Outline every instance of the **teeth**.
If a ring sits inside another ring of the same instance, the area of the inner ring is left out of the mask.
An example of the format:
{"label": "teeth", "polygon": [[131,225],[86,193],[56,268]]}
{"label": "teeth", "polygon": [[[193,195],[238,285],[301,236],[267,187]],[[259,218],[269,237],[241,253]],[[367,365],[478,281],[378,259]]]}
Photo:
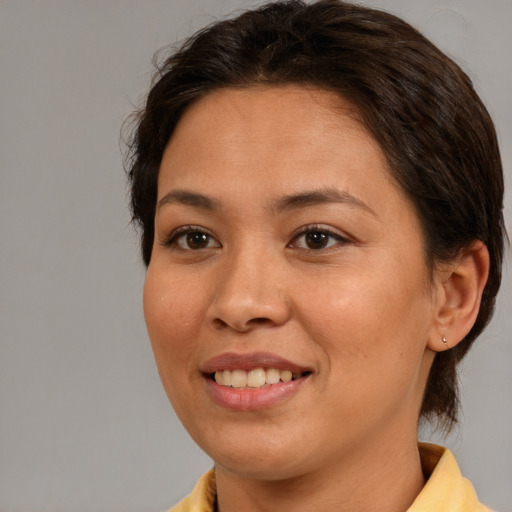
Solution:
{"label": "teeth", "polygon": [[222,372],[223,378],[223,385],[227,386],[231,386],[232,374],[233,373],[229,370],[225,370]]}
{"label": "teeth", "polygon": [[215,372],[214,377],[215,381],[220,385],[236,388],[259,388],[268,385],[276,384],[281,381],[288,382],[294,379],[300,378],[301,373],[293,373],[288,370],[280,370],[272,368],[266,370],[262,368],[257,368],[247,372],[243,370],[227,370]]}
{"label": "teeth", "polygon": [[275,384],[279,382],[280,380],[280,371],[276,369],[268,369],[266,372],[266,383],[269,384]]}
{"label": "teeth", "polygon": [[245,371],[241,370],[234,370],[233,372],[232,370],[231,381],[231,386],[235,388],[242,388],[246,387],[247,383],[247,374]]}
{"label": "teeth", "polygon": [[292,380],[292,372],[290,371],[285,370],[280,372],[280,379],[284,382],[288,382]]}
{"label": "teeth", "polygon": [[232,378],[232,372],[229,370],[223,370],[225,371],[216,372],[214,376],[217,383],[221,385],[227,386],[231,386]]}
{"label": "teeth", "polygon": [[266,382],[266,375],[264,370],[260,368],[252,370],[247,373],[247,386],[253,388],[258,388],[263,386]]}

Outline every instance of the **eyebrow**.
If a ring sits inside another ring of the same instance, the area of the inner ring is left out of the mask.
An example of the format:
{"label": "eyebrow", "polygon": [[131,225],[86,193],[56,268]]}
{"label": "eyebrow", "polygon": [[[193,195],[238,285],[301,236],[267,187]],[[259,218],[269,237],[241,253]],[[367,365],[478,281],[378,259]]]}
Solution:
{"label": "eyebrow", "polygon": [[[276,213],[282,213],[308,207],[332,203],[340,203],[359,208],[364,210],[377,218],[376,212],[367,204],[346,191],[340,191],[330,188],[326,188],[299,193],[282,197],[276,200],[271,206],[272,210]],[[185,190],[175,190],[168,193],[158,201],[158,209],[166,204],[179,204],[196,208],[208,211],[216,211],[221,209],[221,203],[217,200],[202,194]]]}
{"label": "eyebrow", "polygon": [[202,194],[184,190],[174,190],[166,194],[158,203],[158,208],[160,208],[166,204],[179,204],[209,211],[214,211],[220,209],[220,203],[216,200]]}
{"label": "eyebrow", "polygon": [[335,189],[328,188],[326,189],[321,189],[290,195],[279,199],[274,203],[273,208],[277,213],[308,207],[329,203],[341,203],[350,206],[362,209],[376,217],[378,217],[375,211],[363,201],[346,191],[339,191]]}

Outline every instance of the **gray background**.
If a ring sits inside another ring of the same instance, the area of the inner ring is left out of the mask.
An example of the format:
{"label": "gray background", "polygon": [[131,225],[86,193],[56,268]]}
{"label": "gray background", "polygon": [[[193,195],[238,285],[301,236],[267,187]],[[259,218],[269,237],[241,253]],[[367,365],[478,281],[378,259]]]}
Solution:
{"label": "gray background", "polygon": [[[87,512],[162,511],[188,492],[199,475],[212,464],[188,438],[171,411],[158,379],[142,317],[141,290],[144,274],[126,206],[126,187],[119,150],[119,126],[147,88],[151,73],[151,57],[157,48],[186,36],[216,17],[253,3],[240,0],[110,0],[0,0],[0,235],[0,511],[80,511]],[[473,481],[482,500],[503,512],[512,511],[512,345],[512,285],[509,252],[495,320],[464,363],[463,388],[464,423],[445,442],[455,451],[464,472]],[[506,213],[509,230],[511,223],[512,71],[512,4],[510,0],[367,0],[371,4],[399,14],[425,32],[469,72],[494,117],[500,137],[509,190]]]}

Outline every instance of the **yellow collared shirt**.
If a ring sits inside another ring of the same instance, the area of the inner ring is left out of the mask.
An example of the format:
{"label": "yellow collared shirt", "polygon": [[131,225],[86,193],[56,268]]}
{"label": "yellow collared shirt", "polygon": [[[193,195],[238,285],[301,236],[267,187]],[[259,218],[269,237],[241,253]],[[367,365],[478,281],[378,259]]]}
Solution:
{"label": "yellow collared shirt", "polygon": [[[426,475],[430,475],[425,486],[407,512],[492,512],[490,509],[480,503],[471,483],[463,477],[453,455],[448,449],[433,444],[419,443],[420,452],[423,470]],[[175,506],[168,512],[214,512],[216,492],[215,477],[213,469],[201,477],[190,495]]]}

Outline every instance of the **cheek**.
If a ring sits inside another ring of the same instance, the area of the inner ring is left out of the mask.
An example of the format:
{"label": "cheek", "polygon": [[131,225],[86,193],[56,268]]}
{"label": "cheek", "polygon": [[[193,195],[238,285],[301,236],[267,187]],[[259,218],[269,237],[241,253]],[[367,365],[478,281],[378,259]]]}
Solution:
{"label": "cheek", "polygon": [[339,370],[335,375],[346,376],[348,380],[364,375],[369,382],[375,376],[395,373],[397,377],[408,371],[416,371],[416,367],[422,358],[429,332],[432,312],[430,300],[426,291],[424,277],[419,265],[415,272],[399,271],[397,264],[379,271],[372,271],[376,266],[359,267],[344,273],[338,270],[322,280],[328,285],[321,287],[308,286],[309,293],[301,297],[302,305],[297,308],[302,314],[301,323],[306,326],[312,339],[322,348],[332,367],[336,366]]}
{"label": "cheek", "polygon": [[[173,375],[176,368],[186,369],[195,347],[195,342],[204,314],[204,293],[194,293],[194,287],[187,287],[187,282],[169,276],[155,270],[149,266],[144,287],[144,314],[147,328],[153,349],[157,365],[163,380],[169,375]],[[171,368],[172,372],[166,371]]]}

